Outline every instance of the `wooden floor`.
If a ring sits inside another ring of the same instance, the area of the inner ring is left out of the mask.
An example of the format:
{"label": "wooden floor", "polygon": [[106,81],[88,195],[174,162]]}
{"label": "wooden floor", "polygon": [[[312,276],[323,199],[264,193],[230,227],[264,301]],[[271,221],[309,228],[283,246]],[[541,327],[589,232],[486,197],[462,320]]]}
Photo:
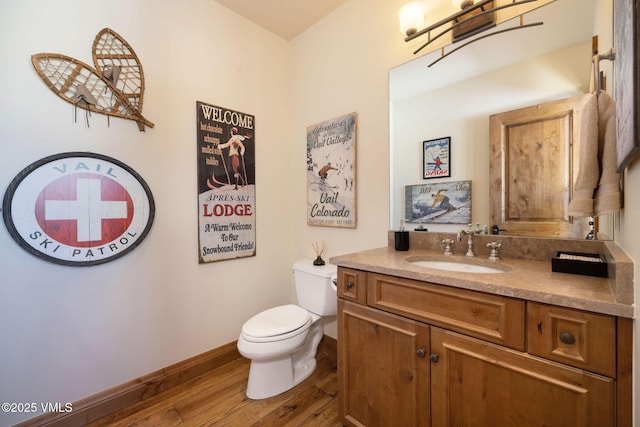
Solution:
{"label": "wooden floor", "polygon": [[267,426],[281,427],[286,426],[324,427],[343,426],[338,421],[336,360],[335,353],[323,351],[321,347],[317,356],[318,365],[314,373],[306,380],[293,389],[280,395],[262,400],[250,400],[245,395],[246,386],[250,362],[241,357],[151,398],[91,423],[91,427],[106,426],[227,426],[234,427]]}

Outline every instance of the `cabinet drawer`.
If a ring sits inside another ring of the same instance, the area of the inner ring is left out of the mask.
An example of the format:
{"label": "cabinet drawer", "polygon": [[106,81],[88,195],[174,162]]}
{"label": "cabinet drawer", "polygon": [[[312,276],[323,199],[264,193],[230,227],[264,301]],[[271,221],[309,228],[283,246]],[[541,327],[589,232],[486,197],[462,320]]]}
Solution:
{"label": "cabinet drawer", "polygon": [[337,291],[338,297],[347,299],[358,302],[362,304],[366,304],[366,281],[367,273],[363,271],[340,267],[338,269],[338,287]]}
{"label": "cabinet drawer", "polygon": [[520,300],[413,280],[372,273],[367,275],[367,305],[451,330],[524,351],[525,321],[525,302]]}
{"label": "cabinet drawer", "polygon": [[528,352],[532,354],[611,377],[616,377],[616,326],[615,317],[529,302],[527,306],[527,328]]}

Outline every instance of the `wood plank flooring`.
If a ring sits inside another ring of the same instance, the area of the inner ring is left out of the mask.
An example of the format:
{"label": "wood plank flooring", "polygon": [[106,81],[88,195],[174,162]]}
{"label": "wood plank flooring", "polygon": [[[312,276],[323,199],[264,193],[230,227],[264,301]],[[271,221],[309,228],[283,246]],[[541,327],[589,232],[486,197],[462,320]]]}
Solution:
{"label": "wood plank flooring", "polygon": [[317,357],[317,368],[310,377],[293,389],[280,395],[262,400],[251,400],[245,396],[250,361],[241,357],[153,397],[93,422],[89,426],[94,427],[111,426],[219,426],[223,427],[276,426],[334,427],[343,425],[338,421],[337,396],[337,368],[335,348],[324,348],[321,344]]}

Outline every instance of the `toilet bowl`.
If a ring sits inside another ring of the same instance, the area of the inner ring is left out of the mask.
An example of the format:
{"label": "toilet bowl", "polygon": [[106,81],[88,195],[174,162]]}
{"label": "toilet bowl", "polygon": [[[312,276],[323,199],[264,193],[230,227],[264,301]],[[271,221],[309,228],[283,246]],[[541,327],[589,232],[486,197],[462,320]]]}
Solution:
{"label": "toilet bowl", "polygon": [[324,316],[331,316],[337,313],[336,287],[337,267],[333,265],[314,266],[311,260],[300,260],[294,264],[294,274],[299,305],[289,304],[271,308],[255,315],[245,322],[238,339],[237,348],[241,355],[251,360],[250,370],[246,393],[250,399],[262,399],[274,396],[290,389],[310,376],[315,371],[317,347],[324,333],[320,319]]}

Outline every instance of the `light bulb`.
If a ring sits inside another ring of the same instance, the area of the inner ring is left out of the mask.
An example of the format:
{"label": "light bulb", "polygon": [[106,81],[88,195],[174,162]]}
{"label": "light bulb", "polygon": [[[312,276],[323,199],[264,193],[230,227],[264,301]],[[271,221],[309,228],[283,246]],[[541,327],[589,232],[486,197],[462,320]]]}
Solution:
{"label": "light bulb", "polygon": [[420,2],[412,2],[406,4],[398,11],[398,15],[401,33],[407,35],[411,35],[424,26],[424,5]]}

